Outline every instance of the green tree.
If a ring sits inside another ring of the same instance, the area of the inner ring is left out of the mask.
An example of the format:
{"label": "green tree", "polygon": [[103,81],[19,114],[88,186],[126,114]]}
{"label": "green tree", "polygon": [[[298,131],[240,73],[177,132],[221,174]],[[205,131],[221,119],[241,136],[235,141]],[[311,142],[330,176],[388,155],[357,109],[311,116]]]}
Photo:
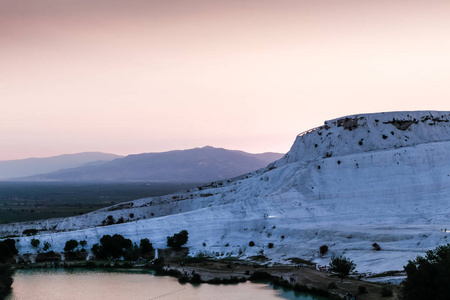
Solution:
{"label": "green tree", "polygon": [[325,255],[328,251],[328,246],[326,245],[321,245],[319,249],[321,256]]}
{"label": "green tree", "polygon": [[404,267],[407,277],[403,283],[403,300],[430,299],[447,299],[450,294],[450,244],[447,244],[426,252],[425,257],[418,256],[416,259],[408,261],[407,265]]}
{"label": "green tree", "polygon": [[355,269],[356,265],[354,262],[347,258],[341,255],[341,256],[331,258],[330,266],[330,270],[333,272],[337,273],[342,282],[345,277],[347,276]]}
{"label": "green tree", "polygon": [[39,246],[40,242],[38,239],[34,239],[33,237],[30,242],[33,247],[36,248]]}
{"label": "green tree", "polygon": [[18,254],[18,251],[15,246],[15,240],[13,239],[7,239],[5,240],[0,242],[0,262],[5,262],[6,260],[10,258],[14,255]]}
{"label": "green tree", "polygon": [[119,258],[123,256],[128,252],[132,250],[133,245],[130,239],[126,239],[121,235],[116,234],[112,236],[108,235],[104,235],[100,240],[100,244],[93,245],[92,250],[94,254],[97,258],[109,258],[107,257]]}
{"label": "green tree", "polygon": [[11,286],[13,282],[13,277],[14,271],[11,266],[11,262],[14,260],[12,255],[16,255],[18,252],[15,246],[15,240],[11,239],[7,239],[0,242],[0,299],[3,299],[6,295],[11,289]]}
{"label": "green tree", "polygon": [[73,251],[77,246],[78,248],[78,242],[76,240],[72,239],[73,240],[66,241],[64,249],[65,252],[69,252]]}
{"label": "green tree", "polygon": [[185,230],[181,230],[179,233],[175,234],[172,236],[168,236],[167,239],[167,246],[172,247],[172,248],[177,250],[181,249],[181,246],[187,243],[188,239],[188,232]]}
{"label": "green tree", "polygon": [[142,254],[143,257],[148,257],[152,256],[153,252],[153,248],[152,243],[150,243],[149,239],[145,238],[140,240],[140,250]]}

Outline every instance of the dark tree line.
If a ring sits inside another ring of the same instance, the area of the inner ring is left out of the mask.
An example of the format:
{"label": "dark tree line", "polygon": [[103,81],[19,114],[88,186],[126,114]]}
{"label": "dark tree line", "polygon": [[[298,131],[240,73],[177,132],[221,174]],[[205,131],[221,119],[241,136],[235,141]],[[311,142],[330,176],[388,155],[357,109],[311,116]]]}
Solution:
{"label": "dark tree line", "polygon": [[153,247],[148,239],[140,239],[140,245],[133,244],[131,240],[125,238],[121,235],[116,234],[112,236],[108,235],[104,235],[100,240],[100,244],[96,244],[92,247],[92,251],[96,258],[104,259],[109,258],[119,258],[123,257],[127,260],[136,260],[140,257],[147,258],[153,257]]}
{"label": "dark tree line", "polygon": [[403,300],[420,300],[424,299],[431,300],[442,300],[449,299],[450,291],[450,244],[446,245],[437,247],[436,249],[428,251],[424,257],[418,256],[415,260],[410,260],[404,268],[407,275],[407,277],[403,283]]}
{"label": "dark tree line", "polygon": [[12,239],[7,239],[0,242],[0,299],[4,299],[5,296],[10,292],[13,281],[14,270],[12,269],[11,264],[14,261],[13,256],[17,254],[18,252],[15,246],[15,241]]}

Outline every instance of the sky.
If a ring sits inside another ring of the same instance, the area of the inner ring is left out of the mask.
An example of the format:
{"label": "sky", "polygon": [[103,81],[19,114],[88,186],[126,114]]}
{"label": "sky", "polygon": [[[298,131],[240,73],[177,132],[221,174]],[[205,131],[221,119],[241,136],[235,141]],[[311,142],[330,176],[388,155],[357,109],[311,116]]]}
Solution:
{"label": "sky", "polygon": [[133,153],[154,152],[201,147],[207,145],[256,153],[271,151],[284,153],[289,150],[299,132],[321,125],[327,120],[351,114],[406,110],[450,110],[450,1],[382,0],[276,0],[230,0],[224,1],[184,0],[0,0],[0,161],[90,151],[100,151],[124,155]]}

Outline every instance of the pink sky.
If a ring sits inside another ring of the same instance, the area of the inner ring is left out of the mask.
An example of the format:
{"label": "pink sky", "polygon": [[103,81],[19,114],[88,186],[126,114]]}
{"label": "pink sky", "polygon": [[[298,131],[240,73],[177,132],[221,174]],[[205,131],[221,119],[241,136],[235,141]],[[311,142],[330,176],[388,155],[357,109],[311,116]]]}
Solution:
{"label": "pink sky", "polygon": [[295,1],[241,0],[220,1],[184,0],[0,0],[0,160],[48,156],[86,151],[100,151],[121,154],[164,151],[209,145],[252,152],[287,152],[298,133],[322,124],[324,120],[357,113],[403,110],[450,110],[450,1],[342,0]]}

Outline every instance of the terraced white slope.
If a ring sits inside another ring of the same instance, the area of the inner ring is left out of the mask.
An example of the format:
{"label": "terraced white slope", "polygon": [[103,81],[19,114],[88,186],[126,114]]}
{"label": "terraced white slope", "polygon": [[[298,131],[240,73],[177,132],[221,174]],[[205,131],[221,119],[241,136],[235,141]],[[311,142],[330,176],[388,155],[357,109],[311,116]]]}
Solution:
{"label": "terraced white slope", "polygon": [[[167,236],[184,229],[189,231],[189,247],[192,254],[203,251],[221,255],[257,255],[261,251],[276,262],[291,257],[301,257],[326,263],[332,254],[344,254],[356,262],[358,271],[379,272],[389,270],[399,270],[410,259],[450,240],[450,234],[441,230],[450,227],[450,112],[398,112],[352,116],[325,122],[324,126],[299,136],[285,157],[268,167],[232,181],[215,183],[207,187],[164,197],[142,199],[97,211],[83,216],[29,223],[1,225],[0,232],[3,236],[19,234],[26,228],[46,229],[38,238],[43,242],[48,240],[56,251],[61,251],[68,239],[87,240],[89,248],[105,234],[121,234],[135,241],[148,237],[159,249],[165,246]],[[108,226],[101,226],[102,221],[110,214],[117,220],[121,216],[130,222]],[[36,251],[30,246],[30,237],[21,237],[19,243],[21,253]],[[318,258],[318,248],[324,244],[329,245],[330,252],[323,258]],[[371,245],[376,241],[383,251],[373,251]],[[249,240],[256,242],[256,247],[248,247]],[[269,241],[275,245],[271,250],[267,246]]]}

